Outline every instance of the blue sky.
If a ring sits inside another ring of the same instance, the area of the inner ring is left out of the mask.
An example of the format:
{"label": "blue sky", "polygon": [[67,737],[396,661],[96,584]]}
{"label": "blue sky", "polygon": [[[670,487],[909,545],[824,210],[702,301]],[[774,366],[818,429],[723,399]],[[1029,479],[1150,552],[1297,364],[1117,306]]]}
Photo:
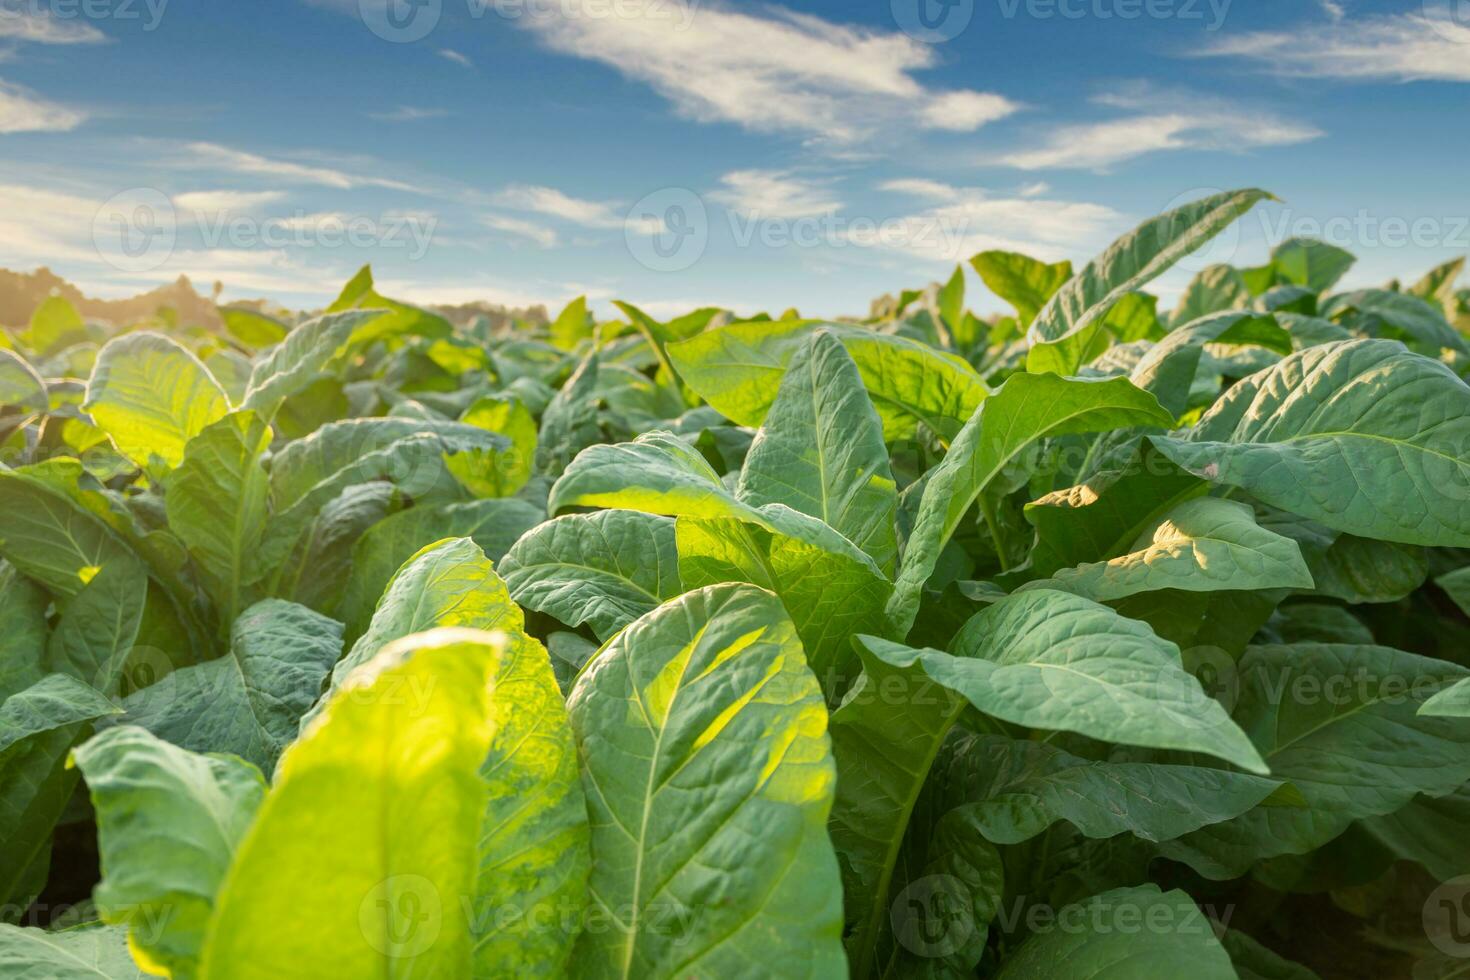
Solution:
{"label": "blue sky", "polygon": [[[827,0],[780,5],[697,0],[0,0],[0,266],[25,269],[46,265],[99,295],[125,295],[180,275],[225,283],[225,299],[265,295],[299,307],[323,303],[361,263],[372,262],[384,292],[411,300],[559,303],[584,292],[601,307],[620,297],[667,315],[702,304],[826,315],[864,312],[871,297],[947,276],[956,261],[989,247],[1082,262],[1143,218],[1215,189],[1261,185],[1282,198],[1159,285],[1167,297],[1208,260],[1254,262],[1289,234],[1321,234],[1362,256],[1349,282],[1375,284],[1470,251],[1470,124],[1470,0]],[[978,309],[998,308],[971,276]]]}

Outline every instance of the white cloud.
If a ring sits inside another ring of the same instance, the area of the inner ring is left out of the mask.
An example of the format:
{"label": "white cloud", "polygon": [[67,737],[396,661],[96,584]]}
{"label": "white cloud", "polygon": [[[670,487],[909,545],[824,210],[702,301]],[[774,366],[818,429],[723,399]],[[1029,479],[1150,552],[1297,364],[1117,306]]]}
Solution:
{"label": "white cloud", "polygon": [[531,241],[543,248],[552,248],[558,244],[558,236],[554,230],[532,222],[508,216],[489,214],[481,216],[481,221],[489,228]]}
{"label": "white cloud", "polygon": [[721,177],[722,188],[709,194],[711,198],[745,215],[768,219],[786,218],[791,219],[830,213],[840,209],[842,205],[822,184],[795,176],[786,171],[750,169],[727,173]]}
{"label": "white cloud", "polygon": [[880,184],[878,189],[883,191],[942,201],[955,199],[958,195],[957,188],[939,181],[921,178],[902,178],[887,181]]}
{"label": "white cloud", "polygon": [[447,110],[440,108],[426,108],[410,106],[401,106],[386,112],[377,112],[367,113],[368,117],[381,122],[414,122],[431,119],[443,118],[449,115]]}
{"label": "white cloud", "polygon": [[756,16],[713,4],[668,0],[655,4],[609,4],[599,0],[566,0],[559,4],[536,4],[517,22],[538,33],[553,50],[601,62],[652,86],[687,116],[703,122],[732,122],[752,130],[796,133],[842,145],[900,125],[969,130],[1020,108],[1002,97],[975,92],[937,92],[924,87],[912,73],[938,65],[937,49],[900,33],[884,33],[837,24],[773,7],[769,16]]}
{"label": "white cloud", "polygon": [[469,57],[457,51],[448,48],[439,50],[438,54],[442,57],[466,68],[473,68],[473,63]]}
{"label": "white cloud", "polygon": [[938,263],[956,263],[988,248],[1018,251],[1045,259],[1065,257],[1103,243],[1106,235],[1122,221],[1120,214],[1103,205],[1037,197],[997,196],[982,188],[952,186],[926,180],[889,181],[882,189],[916,192],[941,202],[928,209],[864,227],[852,221],[845,239],[854,244],[900,252]]}
{"label": "white cloud", "polygon": [[1328,17],[1334,21],[1340,21],[1344,19],[1346,15],[1346,11],[1342,3],[1332,0],[1318,0],[1323,11]]}
{"label": "white cloud", "polygon": [[85,112],[43,99],[26,89],[0,81],[0,134],[27,132],[66,132],[74,129],[87,119]]}
{"label": "white cloud", "polygon": [[25,3],[20,0],[0,0],[0,40],[59,45],[100,43],[106,41],[106,36],[94,26],[75,18],[65,19],[53,16],[33,3]]}
{"label": "white cloud", "polygon": [[350,189],[367,186],[404,191],[421,192],[419,188],[403,182],[384,178],[356,175],[338,169],[269,158],[252,153],[206,142],[194,142],[184,148],[192,157],[194,163],[224,171],[342,189]]}
{"label": "white cloud", "polygon": [[1329,26],[1286,32],[1260,32],[1224,39],[1199,53],[1206,56],[1233,56],[1261,61],[1269,72],[1290,76],[1353,79],[1431,80],[1470,82],[1470,23],[1451,17],[1445,3],[1456,3],[1460,0],[1445,0],[1437,7],[1432,3],[1425,4],[1425,12],[1374,17],[1360,20],[1343,20]]}
{"label": "white cloud", "polygon": [[495,202],[502,206],[546,215],[590,228],[623,228],[625,216],[612,204],[575,198],[553,188],[535,185],[514,185],[506,188],[495,196]]}
{"label": "white cloud", "polygon": [[1245,108],[1226,101],[1187,94],[1173,95],[1159,93],[1143,86],[1130,86],[1094,99],[1095,104],[1135,113],[1107,121],[1056,127],[1038,146],[1005,154],[989,161],[1027,170],[1050,169],[1080,169],[1101,170],[1148,153],[1177,150],[1202,150],[1233,151],[1302,143],[1324,134],[1313,126],[1296,123],[1262,110]]}
{"label": "white cloud", "polygon": [[1002,119],[1016,112],[1020,106],[999,95],[970,91],[955,91],[942,93],[932,98],[921,110],[921,117],[928,128],[965,132],[970,132],[988,123]]}
{"label": "white cloud", "polygon": [[30,186],[0,185],[0,199],[7,203],[0,211],[0,265],[12,268],[29,268],[60,261],[100,262],[100,257],[91,241],[91,233],[101,202],[87,197]]}
{"label": "white cloud", "polygon": [[248,212],[281,200],[286,196],[284,192],[276,191],[253,192],[232,190],[190,191],[175,195],[171,198],[177,207],[201,214],[212,214],[222,212]]}

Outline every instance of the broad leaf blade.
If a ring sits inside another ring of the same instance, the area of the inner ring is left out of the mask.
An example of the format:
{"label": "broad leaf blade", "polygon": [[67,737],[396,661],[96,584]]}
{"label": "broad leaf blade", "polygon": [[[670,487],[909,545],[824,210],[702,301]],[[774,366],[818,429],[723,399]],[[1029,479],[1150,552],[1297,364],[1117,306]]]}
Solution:
{"label": "broad leaf blade", "polygon": [[825,825],[835,781],[820,690],[805,663],[793,628],[775,597],[748,586],[718,586],[687,594],[643,617],[610,642],[581,675],[567,703],[581,754],[592,824],[593,904],[612,915],[609,928],[586,932],[576,954],[581,970],[600,975],[647,978],[740,973],[754,963],[780,962],[784,971],[800,975],[841,975],[845,966],[841,946],[841,888]]}
{"label": "broad leaf blade", "polygon": [[819,330],[790,362],[776,399],[748,453],[737,491],[738,498],[755,506],[778,502],[824,522],[869,554],[880,567],[890,571],[898,553],[895,526],[897,494],[879,419],[868,398],[855,363],[831,333]]}
{"label": "broad leaf blade", "polygon": [[181,463],[187,442],[230,411],[228,396],[196,356],[166,337],[147,332],[124,335],[111,341],[99,353],[83,406],[97,425],[109,435],[121,453],[140,466],[148,465],[155,456],[169,469]]}
{"label": "broad leaf blade", "polygon": [[1173,420],[1153,396],[1121,378],[1102,381],[1068,380],[1051,375],[1015,375],[980,408],[952,444],[948,454],[927,481],[913,531],[908,542],[888,614],[896,635],[907,635],[917,614],[922,590],[938,562],[943,547],[975,500],[1012,459],[1040,438],[1137,425],[1172,426]]}
{"label": "broad leaf blade", "polygon": [[1444,365],[1412,353],[1391,340],[1358,340],[1309,348],[1232,387],[1185,438],[1153,438],[1158,448],[1184,469],[1213,482],[1243,488],[1264,502],[1351,534],[1410,544],[1470,547],[1470,528],[1463,519],[1470,489],[1470,388]]}
{"label": "broad leaf blade", "polygon": [[[492,636],[474,631],[446,630],[409,638],[386,650],[350,680],[282,761],[274,786],[240,848],[219,895],[204,947],[202,978],[235,980],[367,976],[392,978],[471,974],[471,931],[461,903],[473,893],[478,841],[487,792],[478,772],[491,742],[490,681],[501,646]],[[398,691],[419,691],[419,702],[409,705]],[[290,906],[293,915],[283,920],[278,910]]]}
{"label": "broad leaf blade", "polygon": [[526,533],[508,552],[498,567],[515,600],[523,606],[551,615],[571,628],[587,623],[603,642],[636,619],[683,591],[680,583],[674,521],[665,517],[624,510],[609,510],[587,515],[568,515],[543,523]]}
{"label": "broad leaf blade", "polygon": [[266,793],[266,783],[258,770],[235,757],[197,755],[160,740],[140,728],[126,726],[109,729],[76,749],[73,758],[85,777],[96,814],[103,875],[94,895],[104,921],[130,927],[132,947],[149,968],[180,978],[195,974],[215,896],[236,850]]}

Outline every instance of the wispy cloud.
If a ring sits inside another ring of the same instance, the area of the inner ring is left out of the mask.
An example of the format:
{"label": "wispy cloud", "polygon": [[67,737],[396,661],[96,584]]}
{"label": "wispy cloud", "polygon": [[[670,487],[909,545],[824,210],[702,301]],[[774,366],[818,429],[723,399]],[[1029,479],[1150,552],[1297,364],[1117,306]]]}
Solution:
{"label": "wispy cloud", "polygon": [[750,169],[730,172],[721,177],[721,188],[711,193],[711,198],[745,215],[768,219],[792,219],[830,213],[843,207],[824,184],[794,175],[788,171]]}
{"label": "wispy cloud", "polygon": [[934,201],[934,206],[886,221],[870,232],[848,234],[852,243],[903,252],[929,261],[950,263],[962,261],[982,250],[995,249],[1018,251],[1047,259],[1066,257],[1100,243],[1105,235],[1123,221],[1118,213],[1107,206],[1038,196],[1028,197],[999,194],[984,188],[954,186],[927,179],[900,179],[879,185],[884,190]]}
{"label": "wispy cloud", "polygon": [[922,178],[901,178],[885,181],[878,186],[879,190],[921,198],[943,201],[956,199],[959,190],[953,186],[939,181]]}
{"label": "wispy cloud", "polygon": [[937,49],[904,35],[851,27],[773,7],[765,17],[718,6],[673,0],[657,4],[612,5],[612,16],[600,0],[567,0],[560,4],[537,5],[517,22],[538,34],[554,50],[607,64],[655,88],[688,117],[705,122],[731,122],[752,130],[797,133],[818,141],[849,143],[901,126],[968,131],[1018,110],[1019,106],[1002,96],[978,92],[932,90],[917,80],[913,73],[938,65]]}
{"label": "wispy cloud", "polygon": [[1267,71],[1288,76],[1349,79],[1436,80],[1470,83],[1470,22],[1450,16],[1448,5],[1461,0],[1443,0],[1442,4],[1426,3],[1424,12],[1366,18],[1359,20],[1342,19],[1330,26],[1279,32],[1259,32],[1223,39],[1200,52],[1203,56],[1247,58],[1260,62]]}
{"label": "wispy cloud", "polygon": [[274,178],[284,181],[343,189],[374,187],[403,191],[421,192],[420,188],[398,180],[350,173],[339,169],[266,157],[253,153],[207,142],[197,142],[186,145],[185,150],[196,164],[214,168],[218,171]]}
{"label": "wispy cloud", "polygon": [[512,185],[495,195],[495,203],[505,207],[547,215],[589,228],[623,228],[624,216],[616,205],[572,197],[554,188],[536,185]]}
{"label": "wispy cloud", "polygon": [[1346,11],[1344,5],[1336,0],[1319,0],[1319,4],[1325,14],[1333,21],[1342,21],[1346,16]]}
{"label": "wispy cloud", "polygon": [[214,214],[222,212],[249,212],[284,199],[286,194],[279,191],[262,191],[256,192],[232,190],[210,190],[187,192],[174,195],[172,200],[178,208],[202,214]]}
{"label": "wispy cloud", "polygon": [[438,51],[440,56],[461,66],[467,68],[471,68],[474,66],[472,60],[464,54],[452,49],[445,48]]}
{"label": "wispy cloud", "polygon": [[43,98],[24,88],[0,81],[0,134],[27,132],[66,132],[74,129],[87,119],[87,115],[84,111],[59,104]]}
{"label": "wispy cloud", "polygon": [[480,220],[489,228],[520,238],[528,240],[543,248],[551,248],[557,246],[559,239],[555,230],[526,220],[503,215],[488,214],[481,216]]}
{"label": "wispy cloud", "polygon": [[58,45],[103,43],[107,36],[94,26],[76,18],[58,18],[33,3],[27,3],[22,0],[0,0],[0,40]]}
{"label": "wispy cloud", "polygon": [[428,108],[409,106],[400,106],[392,110],[384,112],[371,112],[367,114],[369,118],[383,122],[414,122],[432,119],[444,118],[449,115],[449,111],[441,108]]}
{"label": "wispy cloud", "polygon": [[1054,169],[1102,170],[1143,155],[1163,151],[1196,150],[1236,151],[1306,142],[1324,135],[1317,128],[1289,120],[1268,111],[1240,106],[1227,101],[1188,94],[1163,94],[1142,86],[1133,86],[1093,99],[1095,104],[1133,113],[1120,118],[1054,128],[1038,145],[998,156],[988,161],[1027,170]]}

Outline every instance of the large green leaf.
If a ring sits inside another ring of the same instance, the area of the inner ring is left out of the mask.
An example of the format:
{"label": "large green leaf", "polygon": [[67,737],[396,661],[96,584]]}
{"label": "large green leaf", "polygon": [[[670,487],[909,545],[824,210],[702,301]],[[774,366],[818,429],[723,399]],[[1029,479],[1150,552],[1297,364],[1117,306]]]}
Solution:
{"label": "large green leaf", "polygon": [[264,348],[282,342],[290,331],[289,325],[258,310],[242,307],[218,307],[218,313],[227,330],[241,342],[253,348]]}
{"label": "large green leaf", "polygon": [[117,694],[124,680],[124,671],[138,641],[146,610],[147,581],[131,563],[120,562],[105,566],[77,595],[60,598],[57,602],[62,618],[48,639],[46,660],[51,670],[66,673],[109,695]]}
{"label": "large green leaf", "polygon": [[382,316],[381,310],[334,313],[313,319],[297,326],[254,367],[241,407],[265,413],[268,421],[286,398],[306,389],[348,352],[349,344],[358,329]]}
{"label": "large green leaf", "polygon": [[66,297],[58,295],[45,298],[32,312],[27,329],[18,338],[29,350],[37,354],[49,354],[87,338],[86,324],[74,306]]}
{"label": "large green leaf", "polygon": [[45,412],[49,407],[49,397],[45,383],[31,366],[22,358],[11,351],[0,349],[0,409],[16,408],[28,413]]}
{"label": "large green leaf", "polygon": [[825,827],[835,782],[821,693],[805,662],[793,627],[776,598],[750,586],[717,586],[689,593],[643,617],[613,639],[580,676],[567,704],[580,751],[592,825],[594,915],[605,927],[585,933],[576,953],[579,970],[590,975],[650,978],[759,972],[776,963],[789,975],[834,977],[846,975],[840,940],[842,913],[838,867]]}
{"label": "large green leaf", "polygon": [[511,397],[488,396],[478,400],[460,416],[460,422],[482,428],[510,439],[511,446],[498,451],[494,459],[495,471],[491,479],[480,478],[483,483],[495,486],[495,496],[510,496],[523,488],[532,475],[537,444],[537,424],[530,411],[521,400]]}
{"label": "large green leaf", "polygon": [[41,679],[47,671],[45,659],[48,632],[47,613],[49,598],[43,590],[22,576],[9,564],[0,563],[0,705],[12,695]]}
{"label": "large green leaf", "polygon": [[893,589],[871,563],[823,546],[820,536],[775,532],[739,520],[680,517],[676,524],[678,574],[686,590],[726,582],[748,582],[777,594],[797,628],[810,665],[833,703],[856,676],[851,640],[856,634],[881,630],[884,625],[884,607]]}
{"label": "large green leaf", "polygon": [[1172,589],[1196,592],[1231,590],[1310,589],[1314,583],[1296,541],[1258,526],[1251,508],[1241,502],[1201,497],[1180,504],[1170,510],[1151,531],[1145,531],[1126,554],[1109,560],[1056,571],[1050,579],[1026,584],[1023,588],[1050,588],[1070,592],[1102,603],[1144,592]]}
{"label": "large green leaf", "polygon": [[325,676],[342,652],[342,625],[297,603],[267,598],[247,609],[233,624],[229,651],[225,656],[177,670],[126,699],[127,721],[185,749],[198,752],[228,752],[251,762],[266,773],[271,772],[285,746],[296,737],[303,714],[318,700]]}
{"label": "large green leaf", "polygon": [[1048,744],[987,735],[968,735],[950,742],[933,778],[943,786],[943,807],[967,805],[977,828],[996,844],[1013,844],[1028,840],[1064,819],[1086,836],[1103,839],[1125,832],[1150,841],[1170,840],[1209,824],[1236,817],[1260,803],[1282,784],[1257,776],[1201,766],[1085,760]]}
{"label": "large green leaf", "polygon": [[847,947],[853,977],[868,977],[890,927],[888,898],[908,825],[932,764],[945,739],[965,707],[965,701],[917,672],[895,669],[862,647],[864,674],[831,717],[831,735],[838,772],[838,785],[830,822],[830,833],[841,859],[848,933]]}
{"label": "large green leaf", "polygon": [[897,669],[918,667],[938,684],[963,696],[980,711],[1011,723],[1044,730],[1076,732],[1098,740],[1145,747],[1203,752],[1262,775],[1269,770],[1247,737],[1183,667],[1177,647],[1158,638],[1145,624],[1125,618],[1108,608],[1067,593],[1037,589],[1007,597],[976,614],[953,639],[950,653],[915,649],[868,636],[862,641],[873,654]]}
{"label": "large green leaf", "polygon": [[980,834],[971,809],[964,806],[945,813],[927,833],[910,835],[904,861],[909,869],[909,880],[890,910],[894,934],[879,953],[880,961],[889,963],[884,976],[945,977],[971,977],[985,954],[990,927],[1004,900],[1004,862],[999,850]]}
{"label": "large green leaf", "polygon": [[1428,716],[1443,717],[1470,718],[1470,679],[1466,679],[1430,698],[1420,709],[1420,714]]}
{"label": "large green leaf", "polygon": [[880,421],[869,400],[856,365],[832,333],[819,329],[791,360],[775,400],[747,456],[736,495],[743,501],[756,506],[779,503],[823,521],[869,554],[881,569],[891,570],[897,555],[895,524],[897,495]]}
{"label": "large green leaf", "polygon": [[[1263,348],[1284,355],[1292,354],[1292,338],[1273,317],[1241,312],[1226,312],[1211,315],[1192,321],[1174,330],[1147,351],[1129,373],[1134,383],[1156,395],[1167,409],[1180,415],[1190,406],[1199,381],[1206,344],[1239,345]],[[1212,400],[1219,386],[1211,380],[1208,394]]]}
{"label": "large green leaf", "polygon": [[1126,553],[1136,539],[1180,503],[1208,492],[1208,485],[1178,468],[1145,442],[1124,466],[1095,474],[1079,485],[1045,495],[1025,506],[1025,519],[1037,529],[1029,564],[1029,573],[1044,577],[1060,569],[1109,559]]}
{"label": "large green leaf", "polygon": [[1021,254],[1002,251],[986,251],[973,256],[969,261],[989,289],[1014,307],[1021,327],[1028,327],[1043,307],[1073,275],[1071,261],[1048,264]]}
{"label": "large green leaf", "polygon": [[522,614],[510,599],[505,583],[494,572],[482,549],[469,537],[438,539],[409,557],[391,578],[381,595],[368,627],[333,670],[332,687],[342,684],[355,669],[371,660],[385,645],[406,636],[441,627],[460,627],[487,630],[520,628]]}
{"label": "large green leaf", "polygon": [[602,432],[599,420],[597,391],[599,378],[599,358],[595,350],[589,353],[565,384],[558,390],[543,413],[534,462],[536,472],[546,475],[560,474],[584,448],[602,441]]}
{"label": "large green leaf", "polygon": [[850,326],[813,321],[791,320],[742,323],[714,329],[668,347],[668,355],[681,378],[713,407],[739,425],[761,426],[775,398],[788,365],[817,325],[833,334],[852,357],[884,426],[885,438],[892,440],[913,435],[920,422],[946,440],[952,437],[989,393],[982,379],[964,359],[943,353],[911,339]]}
{"label": "large green leaf", "polygon": [[1376,336],[1400,340],[1419,352],[1435,358],[1447,350],[1470,355],[1470,346],[1445,317],[1441,309],[1424,300],[1406,293],[1370,289],[1336,295],[1324,305],[1323,316],[1343,319],[1345,314],[1354,313],[1361,319],[1348,318],[1344,321]]}
{"label": "large green leaf", "polygon": [[107,565],[127,565],[141,576],[140,563],[124,541],[102,520],[65,492],[63,486],[75,486],[83,471],[75,460],[57,460],[14,470],[0,470],[0,510],[6,517],[0,524],[0,554],[16,568],[52,592],[65,596],[75,595]]}
{"label": "large green leaf", "polygon": [[128,949],[126,930],[115,927],[90,926],[54,931],[0,924],[0,974],[20,980],[142,980],[147,976],[134,963]]}
{"label": "large green leaf", "polygon": [[1470,618],[1470,566],[1468,566],[1435,578],[1435,584],[1464,612],[1466,616]]}
{"label": "large green leaf", "polygon": [[[292,442],[273,456],[270,467],[271,500],[278,509],[288,508],[325,483],[346,485],[380,478],[373,459],[388,454],[394,460],[384,475],[416,498],[453,486],[444,478],[453,459],[476,465],[490,463],[491,455],[512,450],[509,438],[473,425],[447,421],[406,418],[362,418],[329,423],[307,437]],[[426,451],[418,453],[401,452],[405,445],[422,445]]]}
{"label": "large green leaf", "polygon": [[1232,387],[1185,438],[1154,438],[1155,445],[1183,468],[1212,482],[1243,488],[1264,502],[1342,531],[1403,543],[1442,546],[1470,546],[1470,527],[1463,518],[1470,493],[1470,390],[1447,366],[1412,353],[1393,341],[1361,340],[1311,347]]}
{"label": "large green leaf", "polygon": [[907,635],[917,614],[923,588],[938,562],[940,553],[974,502],[997,475],[1028,446],[1042,438],[1136,425],[1172,426],[1173,420],[1153,396],[1124,379],[1097,381],[1068,380],[1052,375],[1015,375],[978,409],[951,445],[948,455],[929,476],[887,611],[896,635]]}
{"label": "large green leaf", "polygon": [[1027,333],[1031,343],[1027,366],[1029,371],[1071,374],[1079,367],[1112,305],[1127,293],[1138,289],[1205,244],[1258,203],[1271,197],[1262,190],[1240,190],[1210,196],[1149,220],[1122,238],[1060,288],[1038,315]]}
{"label": "large green leaf", "polygon": [[649,432],[628,443],[593,446],[581,452],[552,487],[547,508],[552,515],[569,506],[623,508],[673,516],[714,517],[737,517],[763,522],[754,508],[741,503],[722,484],[718,475],[694,447],[667,432]]}
{"label": "large green leaf", "polygon": [[272,431],[254,412],[244,411],[223,417],[188,442],[181,465],[164,482],[169,527],[187,546],[212,585],[211,590],[229,622],[233,620],[245,603],[244,588],[248,563],[262,540],[269,514],[268,479],[261,459],[272,438]]}
{"label": "large green leaf", "polygon": [[1162,892],[1153,884],[1130,888],[1118,888],[1057,911],[1056,926],[1035,934],[1002,963],[997,980],[1055,980],[1059,978],[1109,977],[1114,978],[1190,977],[1194,980],[1236,980],[1231,960],[1215,936],[1210,922],[1185,891]]}
{"label": "large green leaf", "polygon": [[508,552],[498,568],[514,599],[523,606],[548,614],[573,628],[585,622],[604,641],[642,615],[681,593],[674,521],[666,517],[625,510],[607,510],[588,515],[568,515],[543,523],[527,532]]}
{"label": "large green leaf", "polygon": [[129,927],[132,947],[149,970],[185,980],[195,975],[214,899],[237,848],[266,793],[266,782],[256,768],[231,755],[197,755],[158,739],[138,727],[122,726],[103,732],[74,751],[73,758],[84,775],[96,815],[103,878],[93,894],[103,921]]}
{"label": "large green leaf", "polygon": [[1272,264],[1279,279],[1291,284],[1305,287],[1315,293],[1321,293],[1333,287],[1357,261],[1352,254],[1327,242],[1304,238],[1292,238],[1279,244],[1272,252]]}
{"label": "large green leaf", "polygon": [[546,649],[521,631],[519,611],[512,604],[497,628],[510,629],[511,640],[499,661],[492,684],[491,715],[496,729],[480,771],[490,790],[480,832],[478,876],[474,894],[474,976],[483,980],[502,977],[565,976],[587,904],[590,859],[588,817],[575,744],[564,704]]}
{"label": "large green leaf", "polygon": [[1228,264],[1215,264],[1202,269],[1190,282],[1170,317],[1172,325],[1177,328],[1207,315],[1241,309],[1250,305],[1252,296],[1238,270]]}
{"label": "large green leaf", "polygon": [[347,626],[346,638],[354,642],[367,628],[380,598],[399,569],[423,549],[447,537],[467,537],[493,560],[501,559],[520,537],[542,522],[544,515],[540,508],[523,500],[494,498],[463,503],[415,507],[388,517],[370,527],[354,545],[351,560],[351,576],[346,585],[340,615]]}
{"label": "large green leaf", "polygon": [[541,644],[524,633],[523,615],[482,550],[469,538],[443,540],[412,557],[391,581],[368,630],[334,672],[333,693],[385,647],[405,636],[448,627],[493,632],[505,640],[491,678],[490,717],[495,731],[480,772],[490,787],[480,838],[479,878],[472,904],[475,976],[486,978],[507,975],[560,975],[582,922],[588,868],[586,812],[571,732],[548,654]]}
{"label": "large green leaf", "polygon": [[230,410],[228,396],[196,356],[165,336],[147,332],[123,335],[109,342],[99,353],[83,407],[98,426],[107,433],[122,454],[142,467],[156,457],[167,467],[175,467],[182,461],[187,443]]}
{"label": "large green leaf", "polygon": [[1362,821],[1359,826],[1398,857],[1418,862],[1440,881],[1447,881],[1468,872],[1464,841],[1465,826],[1470,825],[1470,782],[1453,793],[1437,797],[1421,796],[1391,814]]}
{"label": "large green leaf", "polygon": [[16,920],[41,890],[46,878],[53,830],[76,786],[77,774],[64,767],[68,751],[92,721],[115,714],[119,711],[106,697],[68,675],[53,674],[0,703],[0,921]]}
{"label": "large green leaf", "polygon": [[1357,819],[1391,814],[1420,794],[1446,795],[1470,780],[1470,731],[1461,720],[1420,716],[1419,707],[1437,691],[1466,677],[1466,668],[1382,647],[1314,643],[1251,647],[1240,661],[1235,678],[1225,678],[1227,688],[1239,693],[1233,717],[1249,735],[1277,778],[1289,781],[1305,799],[1306,806],[1262,805],[1235,819],[1206,828],[1164,845],[1163,854],[1188,863],[1211,878],[1237,877],[1259,859],[1282,854],[1302,854],[1330,841]]}
{"label": "large green leaf", "polygon": [[469,630],[444,630],[405,639],[383,651],[337,691],[319,718],[282,759],[275,783],[238,851],[219,894],[204,946],[202,978],[235,980],[339,977],[463,977],[471,975],[472,934],[463,904],[474,894],[479,835],[488,791],[478,772],[492,739],[491,680],[502,645],[491,635]]}

